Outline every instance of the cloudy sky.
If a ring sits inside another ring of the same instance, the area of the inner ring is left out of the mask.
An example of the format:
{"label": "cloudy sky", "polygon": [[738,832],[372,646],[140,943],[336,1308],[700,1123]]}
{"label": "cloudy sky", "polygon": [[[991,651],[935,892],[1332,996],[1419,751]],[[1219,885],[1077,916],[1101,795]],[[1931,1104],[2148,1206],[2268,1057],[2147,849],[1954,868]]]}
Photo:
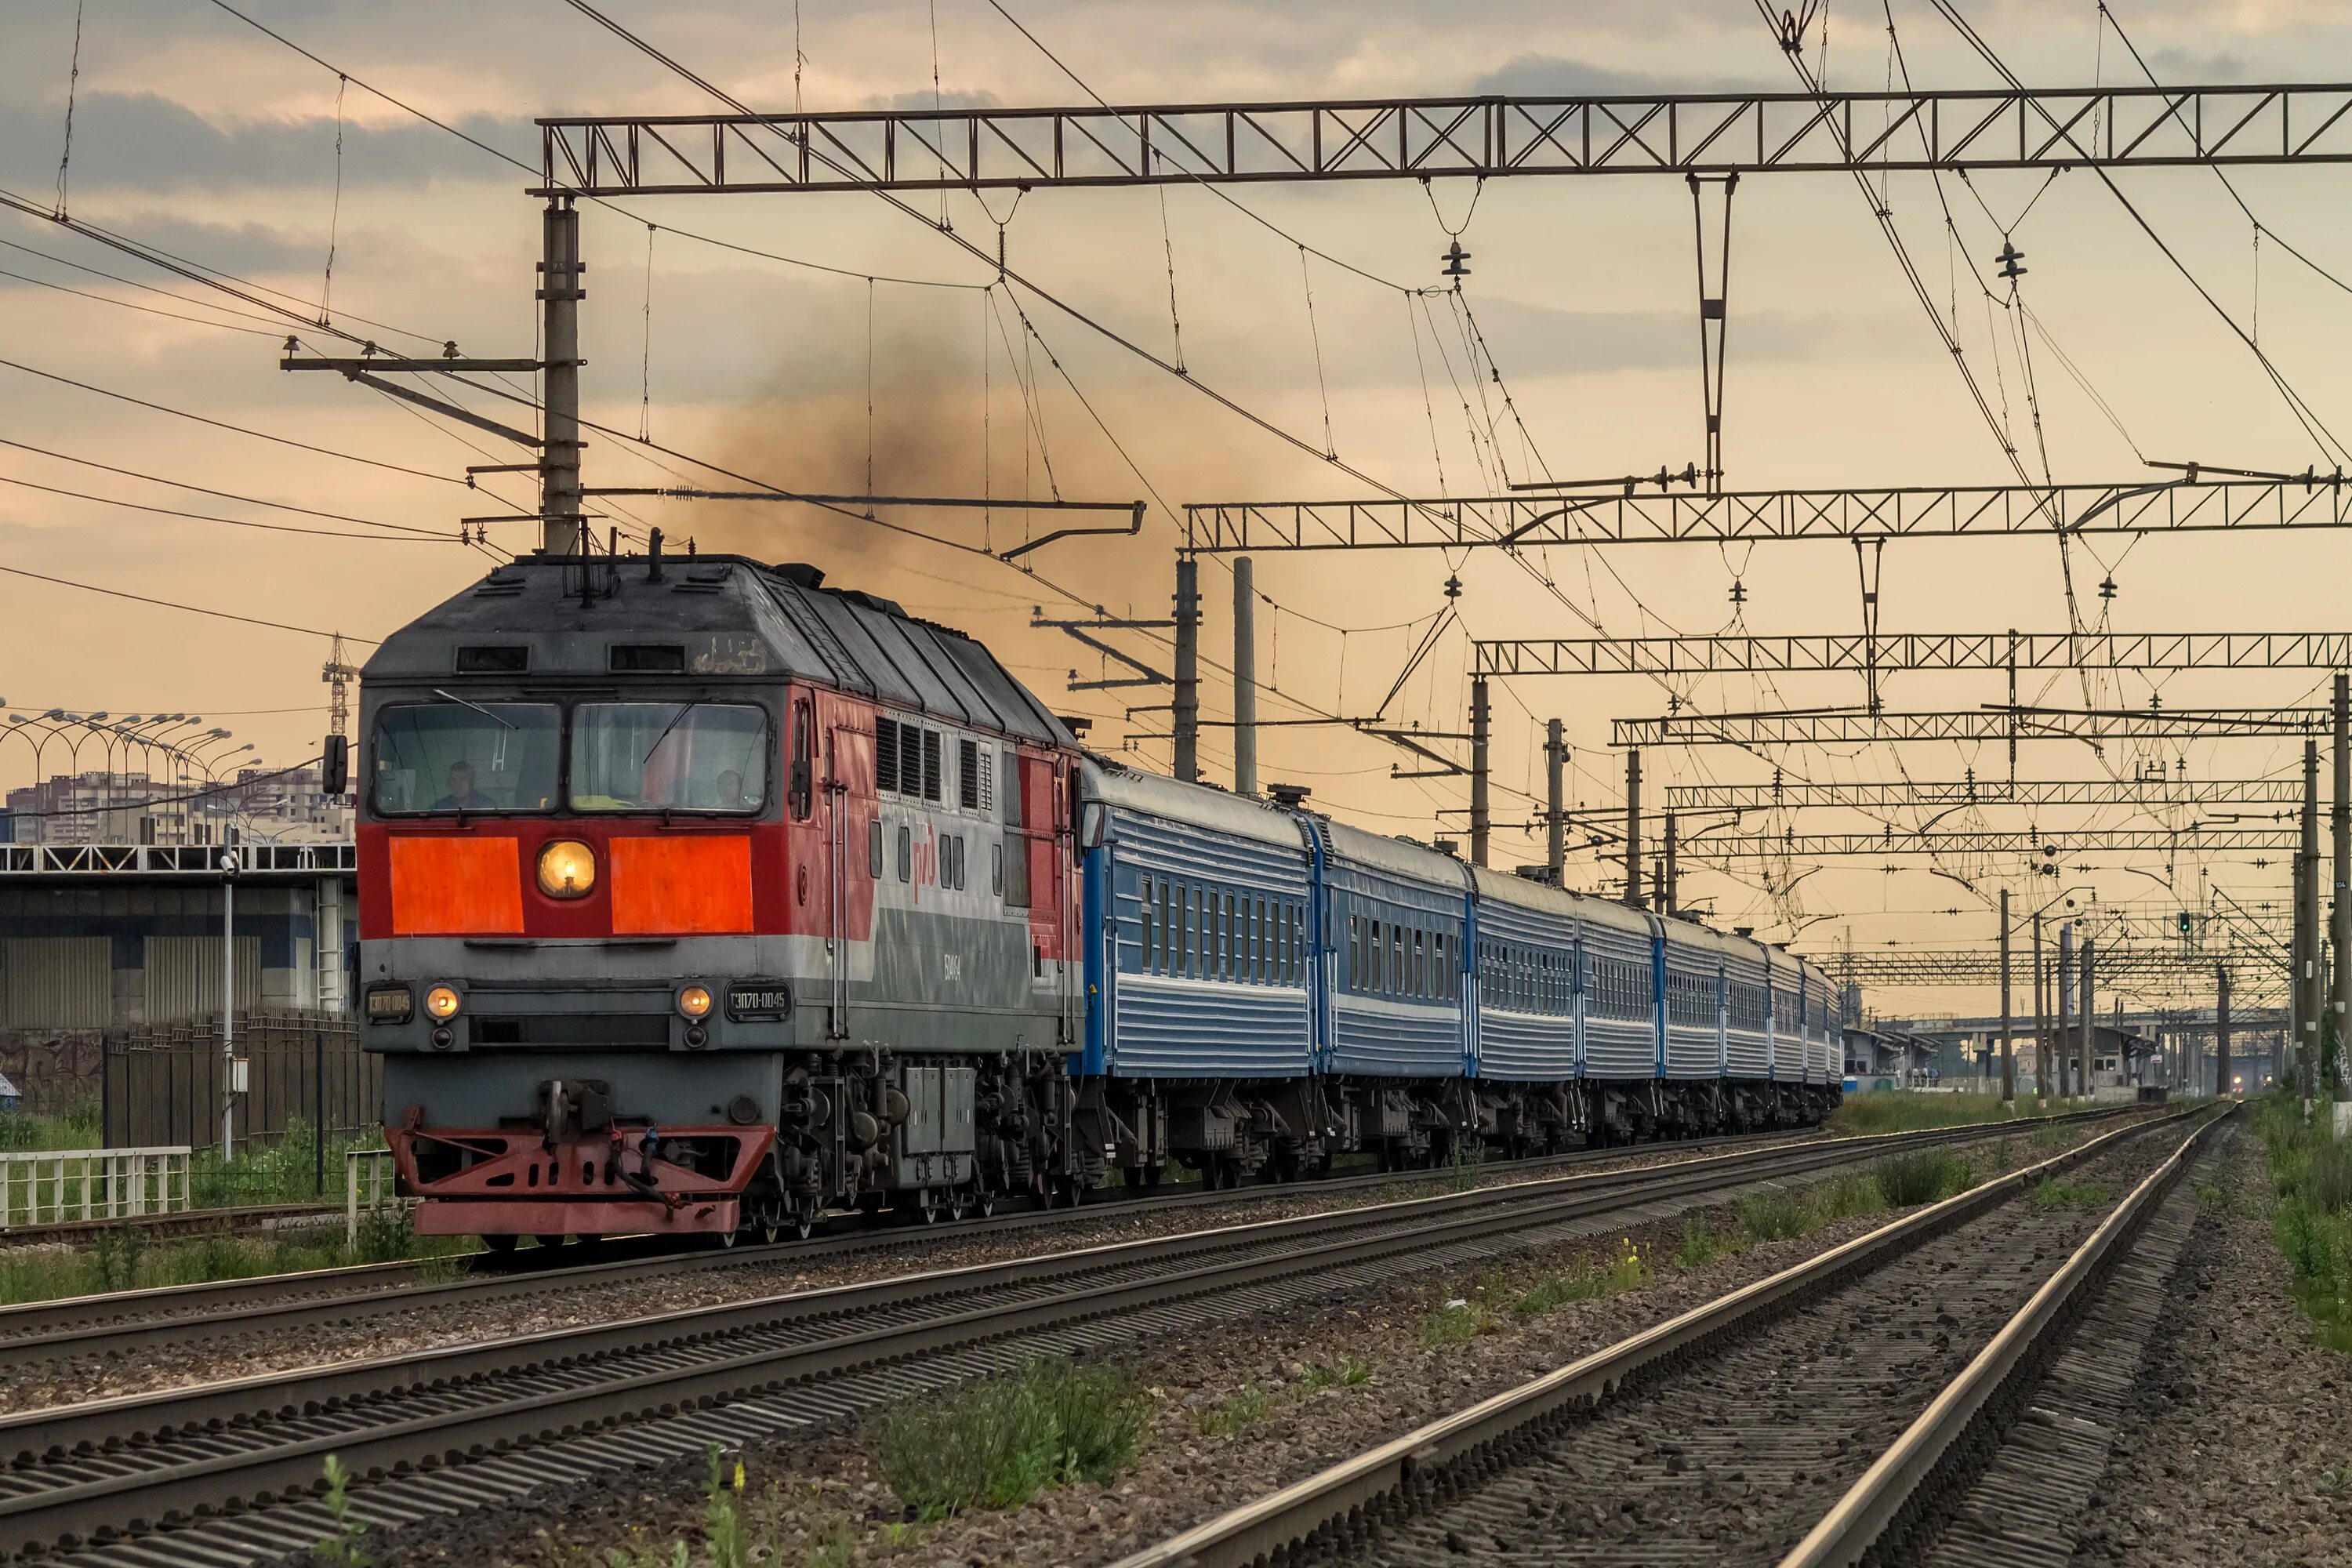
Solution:
{"label": "cloudy sky", "polygon": [[[1066,676],[1118,674],[1031,613],[1165,614],[1177,508],[1191,500],[1349,497],[1366,489],[1317,451],[1411,494],[1474,494],[1518,479],[1677,468],[1700,454],[1691,197],[1677,180],[1538,181],[1055,192],[917,200],[1091,320],[1013,289],[926,224],[860,195],[644,199],[586,214],[585,389],[592,418],[768,482],[803,489],[1151,501],[1145,539],[1043,551],[1034,577],[954,548],[824,515],[644,500],[613,520],[775,560],[803,558],[988,639],[1059,707],[1097,718],[1097,742],[1164,764],[1150,693],[1063,690]],[[559,0],[352,2],[16,0],[0,66],[0,191],[34,208],[0,223],[0,567],[358,639],[381,635],[488,568],[451,536],[460,518],[529,510],[528,475],[463,479],[516,450],[338,381],[275,369],[287,332],[328,351],[339,341],[44,220],[56,208],[385,347],[529,356],[538,220],[523,172],[388,100],[535,164],[537,115],[716,107]],[[2117,182],[2210,304],[2091,174],[1873,184],[2011,442],[2063,482],[2145,480],[2147,458],[2300,471],[2352,428],[2345,342],[2352,253],[2343,172],[2316,167],[2233,174],[2265,237],[2209,170],[2125,172]],[[614,4],[608,13],[743,101],[769,109],[1228,100],[1497,91],[1789,90],[1796,79],[1749,0],[1129,4],[1006,0],[1035,44],[986,0]],[[1269,716],[1369,715],[1462,729],[1468,637],[1716,631],[1846,632],[1862,624],[1853,550],[1830,544],[1262,559],[1259,660]],[[2002,481],[2009,467],[1851,178],[1774,174],[1743,181],[1734,208],[1725,454],[1734,488]],[[9,711],[203,712],[273,762],[310,756],[323,723],[325,639],[0,574],[0,692]],[[2123,40],[2168,84],[2352,78],[2352,5],[2116,0],[2106,26],[2091,3],[1974,4],[1966,14],[2021,79],[2047,86],[2145,80]],[[2343,543],[2252,534],[2081,542],[2071,563],[2084,614],[2124,630],[2340,628]],[[1866,858],[1825,868],[1791,892],[1693,870],[1685,900],[1812,948],[1989,941],[1994,889],[2040,901],[2060,887],[1999,860],[1884,871]],[[1540,720],[1566,720],[1581,805],[1619,798],[1611,717],[1854,702],[1851,678],[1517,682],[1496,697],[1499,863],[1540,856],[1519,825],[1541,792]],[[2053,542],[1903,542],[1885,552],[1882,626],[1890,631],[2064,630],[2068,615]],[[1925,3],[1880,7],[1837,0],[1806,55],[1836,89],[1990,85],[1993,74]],[[1261,772],[1371,827],[1429,837],[1460,781],[1392,781],[1387,746],[1329,728],[1269,732]],[[2289,742],[2027,746],[2023,773],[2095,779],[2160,763],[2196,777],[2258,777],[2297,765]],[[2079,902],[2276,898],[2284,865],[2187,856],[2061,879]],[[2006,770],[2000,750],[1945,746],[1778,756],[1789,777],[1943,780]],[[2168,706],[2255,705],[2306,699],[2324,675],[2236,673],[2162,678]],[[1646,759],[1649,785],[1771,776],[1762,757],[1702,750]],[[590,483],[662,486],[692,466],[605,439],[587,452]],[[1987,678],[1904,676],[1887,685],[1892,708],[1970,708],[2003,694]],[[2006,236],[2028,254],[2030,329],[1976,288]],[[1228,652],[1230,578],[1204,567],[1211,652]],[[995,547],[1053,523],[1008,505],[982,524]],[[1440,257],[1457,230],[1473,268],[1459,294],[1440,292]],[[1884,998],[1888,1005],[1975,1010],[1988,998],[1946,991]],[[2179,826],[2111,807],[2039,825]],[[909,526],[980,543],[971,519],[901,514]],[[1400,685],[1406,655],[1449,605],[1457,618]],[[33,748],[0,740],[0,784],[31,776]],[[2225,311],[2311,411],[2306,431]],[[1867,818],[1809,813],[1799,831],[1862,831]],[[2083,683],[2061,679],[2024,695],[2079,706]],[[1298,438],[1303,450],[1212,401],[1214,393]],[[1173,376],[1111,340],[1113,331],[1189,371]],[[530,525],[491,525],[494,546],[529,548]],[[2125,677],[2100,695],[2145,702],[2151,683]],[[494,417],[529,411],[465,392]]]}

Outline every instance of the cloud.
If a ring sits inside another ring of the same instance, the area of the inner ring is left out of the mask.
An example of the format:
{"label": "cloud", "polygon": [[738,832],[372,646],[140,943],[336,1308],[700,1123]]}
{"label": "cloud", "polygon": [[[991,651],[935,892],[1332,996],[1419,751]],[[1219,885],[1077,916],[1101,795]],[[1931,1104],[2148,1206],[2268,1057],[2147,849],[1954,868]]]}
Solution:
{"label": "cloud", "polygon": [[1738,92],[1773,89],[1787,85],[1759,77],[1695,79],[1685,76],[1665,77],[1601,66],[1560,57],[1530,53],[1517,55],[1501,67],[1476,79],[1469,90],[1478,94],[1580,97],[1642,96],[1664,92]]}
{"label": "cloud", "polygon": [[[223,186],[327,185],[335,181],[337,124],[331,118],[238,120],[215,122],[158,93],[82,92],[74,107],[71,189],[131,189],[157,192]],[[409,120],[389,124],[345,123],[341,131],[344,183],[418,184],[455,178],[511,181],[518,172],[439,130]],[[20,101],[0,102],[0,143],[45,163],[51,152],[62,148],[63,112],[57,104]],[[469,135],[529,161],[537,138],[530,121],[518,117],[472,115],[454,122]],[[31,172],[21,168],[10,172],[21,184]]]}

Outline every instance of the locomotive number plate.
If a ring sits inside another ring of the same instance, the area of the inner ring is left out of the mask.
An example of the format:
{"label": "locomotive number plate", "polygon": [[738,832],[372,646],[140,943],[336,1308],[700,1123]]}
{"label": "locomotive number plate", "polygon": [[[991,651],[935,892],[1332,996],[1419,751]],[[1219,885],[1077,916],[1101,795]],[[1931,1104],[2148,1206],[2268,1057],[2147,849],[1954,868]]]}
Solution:
{"label": "locomotive number plate", "polygon": [[727,1010],[730,1017],[738,1020],[780,1020],[789,1016],[793,1003],[791,987],[782,984],[745,984],[730,986],[727,995]]}

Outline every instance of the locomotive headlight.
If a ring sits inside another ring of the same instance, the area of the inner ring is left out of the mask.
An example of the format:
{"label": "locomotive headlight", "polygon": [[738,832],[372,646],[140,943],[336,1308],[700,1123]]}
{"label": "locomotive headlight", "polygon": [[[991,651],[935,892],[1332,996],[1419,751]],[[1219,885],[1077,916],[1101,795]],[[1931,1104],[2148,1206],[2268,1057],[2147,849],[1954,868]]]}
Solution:
{"label": "locomotive headlight", "polygon": [[713,1002],[712,993],[707,986],[692,984],[682,988],[677,996],[677,1005],[681,1015],[692,1019],[699,1019],[708,1016],[711,1009]]}
{"label": "locomotive headlight", "polygon": [[541,891],[551,899],[571,900],[586,896],[595,885],[597,872],[594,856],[589,846],[575,840],[554,840],[543,846],[537,861],[537,879]]}
{"label": "locomotive headlight", "polygon": [[456,1016],[461,1008],[461,999],[458,993],[449,985],[440,984],[431,987],[425,994],[424,1005],[427,1015],[436,1020],[446,1020]]}

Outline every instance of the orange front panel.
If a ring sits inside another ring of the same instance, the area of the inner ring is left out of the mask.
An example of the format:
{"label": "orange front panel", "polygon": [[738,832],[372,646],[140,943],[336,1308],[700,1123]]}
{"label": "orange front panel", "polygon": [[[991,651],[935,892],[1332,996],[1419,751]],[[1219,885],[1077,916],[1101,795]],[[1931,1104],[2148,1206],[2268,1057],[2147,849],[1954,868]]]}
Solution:
{"label": "orange front panel", "polygon": [[389,841],[393,931],[395,935],[512,934],[523,931],[520,865],[517,841],[514,837],[397,837]]}
{"label": "orange front panel", "polygon": [[612,923],[614,935],[665,935],[749,932],[752,925],[750,839],[744,837],[616,837],[610,841]]}

